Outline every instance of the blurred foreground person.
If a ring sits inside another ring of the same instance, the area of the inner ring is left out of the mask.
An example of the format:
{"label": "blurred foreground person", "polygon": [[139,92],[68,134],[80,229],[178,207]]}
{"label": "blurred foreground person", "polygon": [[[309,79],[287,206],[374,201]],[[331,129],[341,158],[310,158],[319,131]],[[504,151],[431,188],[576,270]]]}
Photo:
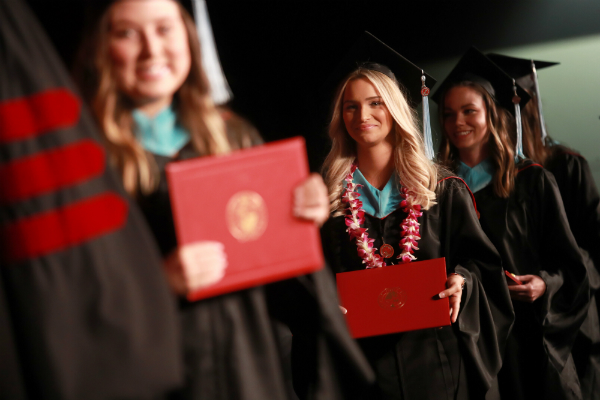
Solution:
{"label": "blurred foreground person", "polygon": [[110,167],[93,119],[81,103],[61,62],[32,14],[22,1],[0,2],[0,378],[0,398],[13,400],[26,399],[152,399],[181,384],[183,373],[179,329],[175,304],[165,281],[158,249],[136,205],[131,203],[118,177]]}
{"label": "blurred foreground person", "polygon": [[434,99],[438,102],[442,118],[443,134],[439,156],[440,162],[455,170],[467,182],[474,193],[480,215],[480,222],[484,231],[501,254],[504,268],[521,283],[509,281],[509,288],[515,311],[515,323],[509,338],[499,379],[501,397],[508,399],[581,399],[581,390],[571,355],[571,347],[586,316],[589,303],[589,284],[584,262],[569,226],[554,177],[539,165],[523,159],[520,149],[520,137],[512,111],[518,116],[519,104],[524,105],[529,98],[521,88],[514,85],[513,80],[476,49],[471,48],[461,59],[434,95]]}
{"label": "blurred foreground person", "polygon": [[[180,3],[172,0],[123,0],[106,3],[83,46],[78,70],[82,88],[103,131],[108,151],[119,170],[125,188],[138,201],[161,249],[172,290],[180,296],[180,322],[182,326],[186,381],[184,387],[170,395],[174,399],[289,399],[295,396],[285,385],[277,324],[284,321],[294,333],[294,345],[301,340],[301,351],[294,354],[294,361],[300,363],[296,388],[299,397],[315,399],[342,399],[341,382],[350,382],[358,386],[371,379],[371,372],[355,344],[348,335],[343,318],[338,309],[334,285],[326,271],[194,302],[185,301],[185,294],[221,280],[226,266],[226,255],[220,242],[200,242],[196,244],[198,258],[191,264],[182,261],[185,250],[177,245],[165,173],[167,163],[207,155],[221,154],[258,143],[244,130],[237,134],[231,117],[226,124],[211,99],[208,83],[200,61],[200,46],[193,20]],[[326,190],[320,177],[312,176],[296,189],[294,215],[321,224],[328,216]]]}

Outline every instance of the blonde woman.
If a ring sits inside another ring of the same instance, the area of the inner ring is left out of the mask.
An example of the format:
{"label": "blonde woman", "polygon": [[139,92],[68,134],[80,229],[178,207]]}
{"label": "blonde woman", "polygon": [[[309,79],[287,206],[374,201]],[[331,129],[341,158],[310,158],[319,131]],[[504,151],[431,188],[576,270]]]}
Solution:
{"label": "blonde woman", "polygon": [[[329,133],[333,145],[322,169],[329,190],[332,216],[321,229],[327,262],[336,273],[390,265],[445,257],[447,268],[447,289],[440,293],[439,297],[449,297],[452,326],[359,339],[358,342],[376,373],[377,381],[367,392],[358,394],[358,398],[379,399],[482,398],[492,386],[501,363],[501,349],[513,317],[499,256],[480,228],[470,192],[462,181],[446,174],[427,159],[415,116],[392,70],[380,64],[365,62],[343,79],[335,97]],[[401,224],[418,222],[418,235],[409,238]],[[403,70],[409,62],[397,55],[399,65],[393,71]],[[420,91],[419,69],[416,82],[403,80],[409,86],[414,83]],[[358,61],[378,59],[372,56],[366,56]],[[351,213],[359,218],[352,223]],[[363,234],[348,234],[359,229]]]}
{"label": "blonde woman", "polygon": [[[310,340],[331,337],[344,342],[342,353],[349,355],[346,362],[356,368],[356,374],[348,374],[349,379],[368,380],[370,371],[353,348],[336,305],[321,298],[334,298],[334,288],[329,276],[324,272],[263,287],[257,287],[193,303],[188,303],[182,295],[222,279],[227,262],[223,246],[215,242],[200,242],[194,245],[193,262],[183,262],[184,250],[177,246],[165,173],[167,163],[189,158],[223,153],[257,143],[252,133],[226,130],[227,126],[211,99],[208,83],[200,62],[200,49],[193,20],[179,2],[172,0],[122,0],[102,1],[104,8],[95,12],[100,18],[91,28],[88,40],[83,46],[78,76],[82,89],[103,132],[109,155],[119,172],[125,189],[136,198],[153,232],[165,260],[165,271],[174,294],[181,295],[180,305],[185,381],[183,387],[172,394],[175,399],[288,399],[293,397],[283,370],[285,351],[280,345],[277,319],[298,327],[293,339],[303,338],[302,329],[306,329]],[[320,224],[329,216],[326,189],[319,175],[314,175],[296,189],[293,212],[297,216]],[[335,366],[328,362],[327,344],[305,354],[310,358],[306,367],[320,372],[306,381],[306,395],[312,398],[332,398],[337,396],[338,385],[320,382],[329,378],[337,382]],[[322,317],[328,321],[326,331],[317,323]],[[328,387],[316,396],[313,392],[324,385]],[[320,304],[330,304],[334,311],[327,311]],[[294,318],[300,314],[305,315],[301,322]],[[311,307],[307,313],[303,307]]]}

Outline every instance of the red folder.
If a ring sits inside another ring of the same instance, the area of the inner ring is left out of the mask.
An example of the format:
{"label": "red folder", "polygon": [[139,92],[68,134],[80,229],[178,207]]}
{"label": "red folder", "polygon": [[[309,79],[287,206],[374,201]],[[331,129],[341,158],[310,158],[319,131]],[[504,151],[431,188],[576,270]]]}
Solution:
{"label": "red folder", "polygon": [[212,240],[224,243],[228,264],[224,278],[215,284],[188,295],[190,301],[214,296],[308,273],[323,268],[323,259],[318,229],[313,223],[295,218],[292,213],[293,199],[293,189],[307,177],[309,172],[304,140],[300,138],[293,138],[239,151],[223,156],[210,156],[168,164],[167,174],[177,237],[179,246],[202,240]]}
{"label": "red folder", "polygon": [[505,274],[507,278],[507,283],[509,286],[516,285],[523,285],[522,281],[520,281],[517,277],[516,279],[516,275],[505,270]]}
{"label": "red folder", "polygon": [[342,306],[347,309],[346,319],[350,331],[354,338],[366,337],[450,325],[448,298],[439,299],[438,294],[446,288],[446,271],[445,258],[434,259],[365,270],[340,273],[336,274],[338,292]]}

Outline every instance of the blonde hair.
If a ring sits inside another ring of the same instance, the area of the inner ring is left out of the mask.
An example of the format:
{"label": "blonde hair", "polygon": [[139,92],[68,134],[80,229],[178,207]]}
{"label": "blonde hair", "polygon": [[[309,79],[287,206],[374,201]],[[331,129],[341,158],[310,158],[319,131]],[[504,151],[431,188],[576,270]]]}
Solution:
{"label": "blonde hair", "polygon": [[330,210],[337,215],[343,214],[343,207],[341,199],[344,178],[350,172],[351,166],[357,157],[356,143],[347,132],[342,115],[343,97],[347,84],[351,81],[362,78],[366,79],[371,83],[382,98],[384,103],[394,122],[390,133],[394,135],[394,160],[395,170],[400,182],[407,188],[413,197],[416,204],[420,204],[423,209],[428,209],[435,204],[435,191],[438,173],[436,166],[426,157],[423,139],[419,130],[415,111],[410,107],[397,82],[381,72],[363,68],[358,68],[345,79],[339,89],[335,98],[331,121],[329,127],[329,135],[332,141],[332,147],[323,165],[323,172],[329,192],[330,204]]}
{"label": "blonde hair", "polygon": [[450,89],[458,86],[471,88],[482,96],[486,109],[486,124],[490,133],[488,141],[489,150],[495,170],[492,182],[494,194],[499,197],[507,198],[514,187],[514,181],[517,171],[514,159],[515,152],[513,139],[511,133],[514,129],[514,120],[507,110],[497,105],[489,93],[479,84],[469,81],[463,81],[447,88],[442,97],[442,101],[439,108],[442,129],[444,133],[441,139],[438,161],[447,168],[455,171],[459,160],[459,151],[450,141],[444,127],[444,104],[446,95]]}
{"label": "blonde hair", "polygon": [[[101,128],[111,158],[120,172],[126,191],[133,195],[140,192],[146,194],[152,192],[157,186],[160,176],[153,155],[145,151],[134,135],[132,112],[135,106],[125,95],[118,90],[109,54],[110,13],[108,8],[88,34],[79,54],[75,75],[84,96],[91,106],[94,115]],[[191,67],[188,77],[174,95],[174,106],[180,124],[189,131],[193,147],[201,155],[227,153],[230,149],[225,130],[225,126],[210,96],[210,86],[201,65],[200,44],[193,19],[185,9],[177,2],[187,34],[191,57]]]}

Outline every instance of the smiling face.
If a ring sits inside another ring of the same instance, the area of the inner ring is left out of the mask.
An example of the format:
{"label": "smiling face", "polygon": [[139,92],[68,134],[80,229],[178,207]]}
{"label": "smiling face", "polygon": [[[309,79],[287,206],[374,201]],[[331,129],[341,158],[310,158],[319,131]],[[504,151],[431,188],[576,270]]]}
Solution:
{"label": "smiling face", "polygon": [[487,144],[490,135],[487,122],[487,109],[482,95],[471,87],[461,86],[457,86],[450,89],[446,94],[444,100],[443,119],[444,131],[451,143],[458,149],[461,159],[465,158],[464,155],[469,154],[477,159],[484,159],[487,154]]}
{"label": "smiling face", "polygon": [[191,58],[187,32],[177,3],[172,0],[122,0],[114,3],[109,10],[110,29],[109,40],[109,50],[119,90],[139,105],[151,103],[159,103],[161,107],[170,104],[174,94],[181,86],[190,72]]}
{"label": "smiling face", "polygon": [[360,146],[371,147],[383,144],[389,144],[393,139],[393,135],[389,135],[393,126],[393,119],[379,94],[367,78],[358,78],[348,82],[345,89],[342,101],[342,113],[345,126],[348,133],[356,142]]}

